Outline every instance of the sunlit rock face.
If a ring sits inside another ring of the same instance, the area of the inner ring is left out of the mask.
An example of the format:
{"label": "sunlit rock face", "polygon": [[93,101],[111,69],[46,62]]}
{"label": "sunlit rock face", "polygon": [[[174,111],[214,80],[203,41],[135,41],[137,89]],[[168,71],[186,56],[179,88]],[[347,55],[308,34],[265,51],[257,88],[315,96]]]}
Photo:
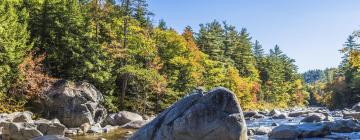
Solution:
{"label": "sunlit rock face", "polygon": [[244,119],[243,113],[234,93],[224,88],[220,87],[212,90],[205,94],[197,92],[185,97],[174,104],[159,115],[152,121],[137,131],[129,140],[188,140],[192,139],[207,140],[217,140],[221,139],[228,140],[247,140],[247,128]]}
{"label": "sunlit rock face", "polygon": [[80,127],[83,123],[88,123],[92,125],[97,123],[101,123],[105,119],[107,115],[107,111],[101,104],[104,100],[101,92],[97,90],[94,86],[88,83],[84,82],[75,82],[77,83],[66,81],[59,81],[50,89],[46,95],[46,100],[43,101],[43,103],[46,107],[46,111],[43,111],[45,116],[49,118],[56,118],[60,120],[62,124],[69,128],[73,128]]}

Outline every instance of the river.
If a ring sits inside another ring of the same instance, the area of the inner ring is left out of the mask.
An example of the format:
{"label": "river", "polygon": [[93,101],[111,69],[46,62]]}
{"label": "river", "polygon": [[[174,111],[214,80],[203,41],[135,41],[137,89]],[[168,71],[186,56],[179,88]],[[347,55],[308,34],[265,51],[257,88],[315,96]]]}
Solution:
{"label": "river", "polygon": [[[129,135],[129,133],[136,131],[137,130],[129,129],[117,129],[108,133],[100,134],[89,135],[89,134],[85,136],[81,136],[69,137],[75,140],[98,140],[102,138],[104,138],[107,140],[126,140]],[[284,124],[291,125],[300,124],[300,121],[305,117],[294,117],[296,118],[284,119],[274,119],[268,118],[252,120],[248,120],[246,121],[248,129],[255,128],[262,126],[271,127],[272,123],[276,123],[280,125]],[[332,133],[332,136],[341,136],[346,137],[349,139],[356,140],[360,140],[360,133],[358,132],[355,132],[351,133]],[[250,139],[257,140],[268,140],[268,136],[266,135],[255,135],[253,136],[249,136]],[[307,138],[303,140],[331,140],[333,139],[325,138]],[[334,117],[335,120],[342,119],[339,117]]]}

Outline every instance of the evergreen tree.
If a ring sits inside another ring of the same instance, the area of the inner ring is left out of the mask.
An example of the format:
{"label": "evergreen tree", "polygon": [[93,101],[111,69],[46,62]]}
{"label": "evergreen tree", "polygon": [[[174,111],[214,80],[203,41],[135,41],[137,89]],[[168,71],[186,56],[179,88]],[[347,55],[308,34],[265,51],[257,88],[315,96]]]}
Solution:
{"label": "evergreen tree", "polygon": [[240,33],[239,37],[238,38],[238,42],[236,46],[234,48],[232,52],[231,57],[234,62],[235,66],[239,71],[241,76],[247,77],[251,77],[255,80],[258,79],[258,72],[255,66],[256,64],[256,60],[253,54],[252,49],[251,38],[247,32],[248,31],[244,28],[243,28]]}
{"label": "evergreen tree", "polygon": [[256,40],[253,46],[253,49],[254,55],[258,62],[259,60],[260,62],[260,59],[264,57],[265,54],[263,49],[262,46],[258,40]]}
{"label": "evergreen tree", "polygon": [[22,10],[17,8],[18,7],[15,2],[7,1],[0,1],[0,61],[0,94],[5,93],[10,86],[15,82],[19,75],[18,70],[18,65],[23,61],[26,54],[31,50],[32,44],[29,40],[30,36],[27,27],[28,14],[26,10]]}
{"label": "evergreen tree", "polygon": [[146,1],[147,0],[132,0],[134,1],[133,3],[134,15],[133,15],[135,19],[139,22],[142,27],[149,27],[151,24],[149,17],[150,16],[154,14],[150,12],[147,7],[148,7],[148,5]]}
{"label": "evergreen tree", "polygon": [[224,43],[223,45],[224,39],[224,30],[219,22],[215,20],[215,21],[212,22],[205,25],[203,24],[200,25],[200,29],[199,33],[197,37],[197,43],[200,49],[207,54],[208,54],[211,59],[220,61],[223,60],[224,60]]}
{"label": "evergreen tree", "polygon": [[164,20],[160,20],[158,26],[158,28],[163,30],[167,30],[168,28],[165,21]]}

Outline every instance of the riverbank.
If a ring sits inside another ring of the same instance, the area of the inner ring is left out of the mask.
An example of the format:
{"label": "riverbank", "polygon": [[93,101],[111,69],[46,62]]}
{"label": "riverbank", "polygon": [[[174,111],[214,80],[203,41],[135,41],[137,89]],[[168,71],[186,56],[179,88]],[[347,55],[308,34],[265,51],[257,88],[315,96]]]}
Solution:
{"label": "riverbank", "polygon": [[201,138],[206,140],[217,139],[226,139],[230,140],[247,139],[263,140],[270,139],[290,139],[305,138],[328,139],[360,139],[360,124],[358,120],[360,117],[360,103],[349,109],[331,111],[326,108],[313,107],[309,108],[297,108],[264,110],[242,111],[240,106],[234,93],[225,88],[219,87],[204,93],[201,91],[196,91],[180,100],[156,116],[143,116],[133,112],[123,111],[116,113],[109,113],[102,105],[103,98],[101,93],[93,86],[87,83],[81,82],[76,83],[64,81],[56,84],[52,88],[46,95],[46,99],[39,103],[43,106],[37,109],[37,114],[44,114],[39,118],[35,118],[33,113],[29,111],[21,112],[16,112],[8,114],[4,113],[0,114],[0,132],[2,140],[47,139],[51,136],[56,135],[58,139],[72,139],[76,140],[87,139],[105,139],[110,140],[125,139],[129,138],[133,140],[144,139],[189,139],[197,139]]}

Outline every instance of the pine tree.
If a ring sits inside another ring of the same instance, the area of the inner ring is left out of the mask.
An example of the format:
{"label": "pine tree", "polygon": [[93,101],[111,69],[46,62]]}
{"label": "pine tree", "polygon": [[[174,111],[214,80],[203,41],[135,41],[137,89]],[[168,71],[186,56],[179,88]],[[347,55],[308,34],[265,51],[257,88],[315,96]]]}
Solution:
{"label": "pine tree", "polygon": [[151,24],[149,17],[153,15],[154,14],[150,12],[147,7],[148,7],[148,5],[146,1],[147,0],[133,0],[134,2],[133,1],[134,19],[135,19],[139,22],[142,27],[149,27]]}
{"label": "pine tree", "polygon": [[6,92],[9,87],[13,84],[18,77],[18,65],[23,61],[25,56],[32,47],[32,45],[29,41],[30,36],[27,28],[28,12],[25,10],[21,10],[16,8],[15,2],[7,1],[0,1],[0,61],[0,94]]}
{"label": "pine tree", "polygon": [[219,22],[215,20],[215,21],[212,22],[205,25],[203,24],[200,25],[200,29],[199,33],[197,37],[197,43],[200,49],[207,54],[208,54],[211,59],[216,60],[220,60],[218,61],[224,60],[224,43],[223,45],[224,39],[224,30]]}
{"label": "pine tree", "polygon": [[248,31],[244,28],[243,28],[240,33],[238,38],[238,42],[234,48],[232,52],[231,57],[234,62],[235,66],[239,71],[241,76],[248,77],[252,77],[255,81],[258,77],[258,72],[255,66],[256,65],[256,61],[254,55],[252,51],[251,38],[247,32]]}
{"label": "pine tree", "polygon": [[256,40],[253,46],[254,55],[257,60],[258,60],[264,57],[265,53],[264,55],[264,50],[263,50],[262,46],[258,40]]}
{"label": "pine tree", "polygon": [[160,20],[158,26],[158,28],[163,30],[167,30],[168,28],[165,21],[164,20]]}

